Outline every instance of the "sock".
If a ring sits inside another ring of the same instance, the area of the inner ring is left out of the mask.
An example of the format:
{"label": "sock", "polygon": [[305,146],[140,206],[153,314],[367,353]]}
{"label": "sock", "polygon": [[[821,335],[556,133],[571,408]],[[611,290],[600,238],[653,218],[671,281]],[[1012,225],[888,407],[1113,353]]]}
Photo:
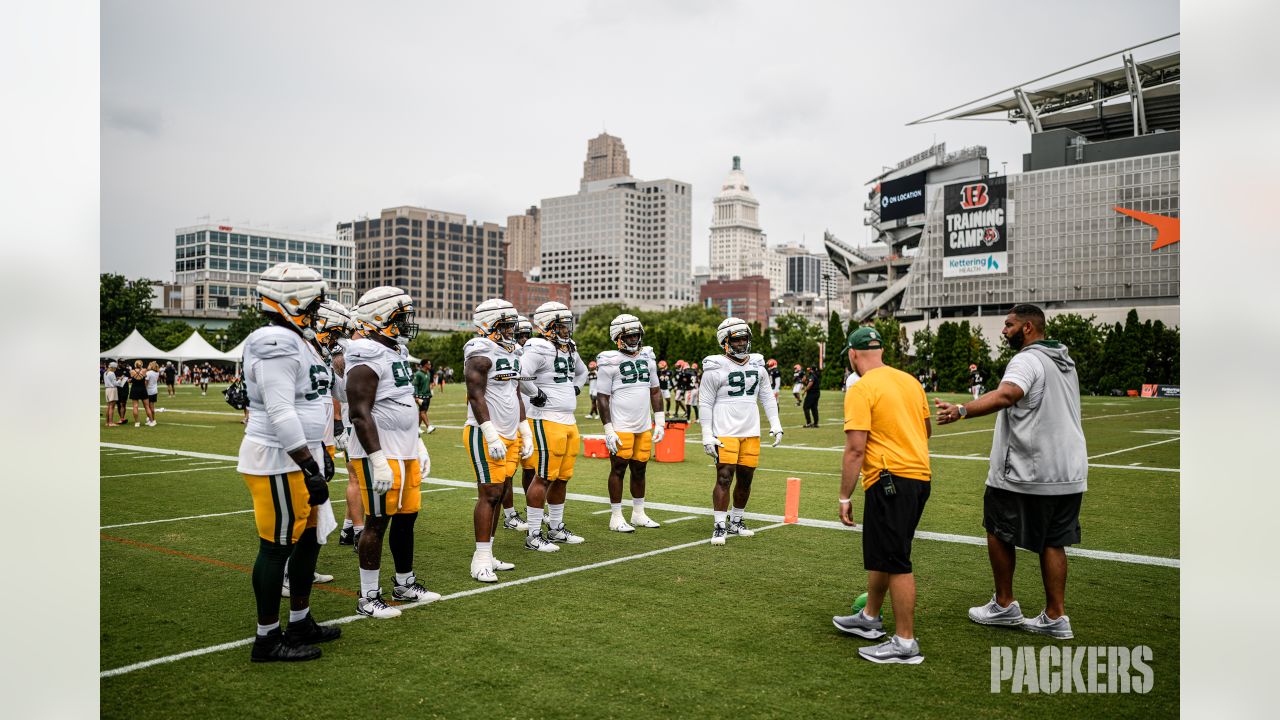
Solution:
{"label": "sock", "polygon": [[724,524],[726,519],[727,511],[719,511],[713,510],[713,515],[715,524],[720,525]]}
{"label": "sock", "polygon": [[550,526],[553,529],[558,529],[563,523],[564,503],[556,504],[548,503]]}
{"label": "sock", "polygon": [[284,577],[284,566],[290,557],[291,548],[260,539],[259,553],[255,561],[252,574],[252,581],[257,609],[257,617],[262,618],[278,615],[281,602],[281,589]]}
{"label": "sock", "polygon": [[403,586],[407,585],[410,579],[413,575],[412,571],[405,573],[395,572],[395,579],[396,585]]}
{"label": "sock", "polygon": [[309,612],[309,607],[301,610],[290,610],[289,615],[289,619],[290,623],[296,622],[305,619]]}
{"label": "sock", "polygon": [[380,588],[380,581],[379,579],[380,569],[367,570],[361,567],[359,571],[360,576],[361,592],[362,597],[368,597],[371,593],[376,593]]}
{"label": "sock", "polygon": [[622,517],[622,505],[619,501],[619,503],[610,503],[611,515],[614,517]]}
{"label": "sock", "polygon": [[864,607],[860,612],[865,619],[871,620],[875,621],[876,617],[870,616],[866,611]]}
{"label": "sock", "polygon": [[473,558],[473,563],[478,563],[483,564],[491,562],[492,558],[492,540],[488,542],[476,542],[476,549]]}
{"label": "sock", "polygon": [[733,507],[730,516],[732,521],[736,523],[741,521],[744,510],[744,508]]}
{"label": "sock", "polygon": [[353,528],[353,521],[348,518],[343,521],[342,529],[345,530]]}
{"label": "sock", "polygon": [[508,519],[512,518],[516,513],[516,511],[514,507],[510,508],[504,508],[504,517]]}
{"label": "sock", "polygon": [[279,629],[281,623],[277,622],[267,625],[257,624],[257,636],[264,637],[270,633],[271,631]]}
{"label": "sock", "polygon": [[359,525],[353,525],[353,528],[355,532],[363,532],[364,527],[363,523]]}
{"label": "sock", "polygon": [[527,509],[528,535],[535,535],[540,534],[544,511],[544,508],[528,506]]}
{"label": "sock", "polygon": [[633,506],[633,514],[636,512],[643,512],[644,506],[644,497],[634,497],[632,502]]}
{"label": "sock", "polygon": [[899,636],[895,634],[892,638],[900,645],[905,648],[910,649],[915,647],[916,642],[914,638],[910,639],[904,639]]}

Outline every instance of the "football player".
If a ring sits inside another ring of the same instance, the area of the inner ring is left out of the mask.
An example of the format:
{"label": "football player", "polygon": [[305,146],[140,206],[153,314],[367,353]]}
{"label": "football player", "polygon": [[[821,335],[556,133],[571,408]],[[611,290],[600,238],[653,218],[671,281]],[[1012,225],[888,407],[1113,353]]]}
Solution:
{"label": "football player", "polygon": [[430,462],[418,432],[418,419],[411,381],[413,370],[408,360],[407,345],[419,329],[413,321],[415,307],[412,298],[400,288],[382,285],[363,294],[354,309],[354,317],[364,337],[350,342],[345,354],[345,381],[353,434],[346,449],[360,490],[366,523],[358,544],[360,591],[356,612],[373,618],[394,618],[401,611],[383,601],[380,574],[384,531],[388,537],[394,568],[393,600],[428,603],[441,597],[418,583],[413,569],[414,527],[421,505],[420,485]]}
{"label": "football player", "polygon": [[[283,262],[262,273],[257,286],[263,312],[270,324],[251,333],[246,340],[243,360],[246,389],[252,409],[239,452],[237,468],[251,493],[260,547],[252,574],[257,608],[257,631],[250,658],[256,662],[313,660],[322,654],[315,644],[336,639],[342,633],[339,628],[318,625],[309,613],[309,599],[320,545],[317,526],[325,510],[332,516],[322,464],[329,371],[308,339],[326,287],[319,273],[303,265]],[[290,622],[283,633],[280,628],[279,611],[286,563],[291,564]]]}
{"label": "football player", "polygon": [[[349,310],[335,300],[324,299],[314,319],[311,341],[323,360],[330,374],[331,386],[327,389],[331,391],[336,387],[338,376],[336,370],[337,364],[341,363],[343,350],[340,341],[349,337],[355,325]],[[336,444],[341,421],[335,420],[339,413],[339,400],[330,392],[325,392],[326,398],[325,407],[326,413],[325,430],[323,444],[325,453],[324,474],[326,482],[332,482],[335,475]],[[322,574],[316,571],[313,578],[313,584],[333,582],[334,577],[328,574]],[[281,595],[290,598],[290,583],[287,563]]]}
{"label": "football player", "polygon": [[659,386],[664,402],[664,409],[665,413],[670,413],[671,409],[671,392],[672,388],[671,375],[666,360],[660,360],[658,364],[658,372]]}
{"label": "football player", "polygon": [[[580,435],[574,415],[576,401],[588,372],[572,338],[574,322],[570,310],[559,302],[547,302],[538,307],[532,318],[534,327],[542,336],[530,339],[524,347],[524,374],[532,378],[531,382],[522,382],[520,390],[531,397],[529,415],[533,422],[534,441],[538,458],[537,469],[526,496],[528,523],[526,548],[541,551],[556,551],[560,543],[575,544],[584,542],[584,538],[569,531],[563,521],[567,483],[572,477],[580,445]],[[541,525],[545,509],[550,531],[543,537]]]}
{"label": "football player", "polygon": [[[513,483],[508,483],[503,499],[503,509],[504,517],[502,526],[506,529],[524,532],[528,530],[528,523],[514,506],[514,490]],[[535,472],[537,459],[536,453],[532,453],[529,457],[525,457],[520,460],[522,479],[522,488],[526,494]],[[520,315],[517,321],[515,333],[516,343],[522,348],[532,336],[533,330],[532,324],[527,317]],[[532,436],[532,427],[531,420],[527,419],[527,407],[525,407],[525,418],[521,421],[528,426]],[[522,393],[518,395],[523,406],[525,401]]]}
{"label": "football player", "polygon": [[[751,332],[748,323],[730,316],[717,327],[717,340],[724,354],[708,356],[703,363],[705,370],[700,387],[701,411],[707,414],[708,420],[702,427],[702,442],[705,452],[716,461],[716,483],[712,494],[714,523],[711,545],[725,545],[726,534],[749,537],[755,534],[745,524],[742,517],[749,498],[754,472],[758,464],[760,445],[760,422],[757,400],[764,406],[773,439],[772,446],[777,447],[783,436],[776,401],[767,382],[767,372],[763,356],[750,352]],[[733,509],[726,527],[730,488],[736,475],[736,484],[733,488]]]}
{"label": "football player", "polygon": [[677,416],[681,415],[682,408],[684,417],[687,420],[689,416],[689,410],[684,401],[687,395],[689,389],[688,384],[690,378],[684,371],[688,366],[687,362],[682,359],[678,359],[675,364],[675,371],[673,380],[674,384],[674,407],[673,416]]}
{"label": "football player", "polygon": [[495,571],[514,570],[514,564],[498,560],[493,554],[493,542],[504,498],[519,459],[529,457],[533,450],[532,432],[524,420],[524,408],[518,396],[522,352],[514,337],[519,316],[511,303],[502,299],[489,299],[477,306],[473,314],[473,322],[478,336],[464,344],[464,374],[467,391],[467,413],[463,437],[476,478],[478,489],[473,518],[476,546],[470,567],[471,577],[482,582],[497,582]]}
{"label": "football player", "polygon": [[778,368],[778,364],[776,359],[769,359],[766,364],[770,380],[771,387],[776,402],[780,394],[781,382],[781,372]]}
{"label": "football player", "polygon": [[693,423],[700,423],[700,411],[699,394],[702,372],[699,368],[698,363],[694,362],[686,371],[690,374],[689,383],[689,389],[686,400],[687,413],[691,412],[693,416]]}
{"label": "football player", "polygon": [[[665,428],[663,401],[658,385],[657,364],[651,348],[643,346],[643,325],[635,315],[621,313],[610,323],[609,336],[618,349],[601,353],[598,357],[598,393],[600,416],[604,425],[605,441],[610,453],[611,467],[608,482],[611,508],[610,531],[633,533],[636,527],[656,528],[661,525],[647,517],[644,508],[646,469],[654,445],[662,439]],[[629,467],[631,471],[630,489],[633,500],[631,523],[624,521],[621,506],[623,477]],[[651,424],[650,409],[654,415]]]}
{"label": "football player", "polygon": [[803,368],[800,364],[796,364],[793,369],[793,394],[796,406],[800,406],[802,402],[801,394],[805,387],[806,383],[806,375]]}

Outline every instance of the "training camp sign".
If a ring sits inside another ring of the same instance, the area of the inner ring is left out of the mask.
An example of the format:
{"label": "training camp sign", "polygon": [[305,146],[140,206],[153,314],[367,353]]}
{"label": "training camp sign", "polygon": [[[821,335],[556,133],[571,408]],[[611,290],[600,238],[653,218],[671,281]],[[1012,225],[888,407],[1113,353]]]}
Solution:
{"label": "training camp sign", "polygon": [[943,265],[943,277],[957,277],[1003,273],[1007,273],[1006,192],[1005,176],[970,181],[944,186]]}

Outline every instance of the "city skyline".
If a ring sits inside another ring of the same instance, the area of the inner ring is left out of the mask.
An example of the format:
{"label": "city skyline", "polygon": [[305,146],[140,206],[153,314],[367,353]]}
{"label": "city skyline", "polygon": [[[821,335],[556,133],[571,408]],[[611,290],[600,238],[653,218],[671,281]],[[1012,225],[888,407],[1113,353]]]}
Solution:
{"label": "city skyline", "polygon": [[[333,235],[339,222],[390,204],[444,208],[495,223],[578,184],[586,141],[605,131],[626,143],[633,177],[677,177],[692,184],[692,266],[707,264],[712,204],[729,158],[738,154],[750,168],[771,243],[800,242],[819,252],[824,228],[855,245],[870,240],[862,222],[867,181],[886,166],[938,142],[987,145],[995,168],[1019,169],[1028,138],[1024,127],[991,122],[904,126],[913,119],[1093,56],[1177,29],[1177,14],[1096,3],[1117,21],[1095,28],[1085,12],[1062,19],[1049,8],[1012,8],[993,15],[945,3],[928,4],[936,23],[918,24],[919,13],[818,3],[784,15],[757,4],[659,2],[640,9],[564,3],[554,15],[537,6],[505,6],[498,15],[471,8],[391,4],[370,9],[231,3],[212,7],[149,3],[103,6],[101,270],[168,281],[173,270],[172,231],[204,221]],[[582,43],[606,33],[613,45],[638,49],[635,71],[619,74],[611,63],[581,63]],[[1002,31],[1051,21],[1064,32],[1076,24],[1090,32],[1050,39]],[[423,32],[432,27],[474,28],[485,33],[483,58],[461,42],[466,33]],[[523,109],[514,116],[466,99],[504,93]],[[971,40],[998,38],[1003,63],[976,57]],[[380,33],[342,32],[343,44],[325,39],[334,32],[377,25]],[[536,94],[521,88],[539,81],[551,83]],[[729,59],[748,69],[725,74]],[[973,61],[969,73],[956,71],[965,57]],[[1016,59],[1035,50],[1033,67]]]}

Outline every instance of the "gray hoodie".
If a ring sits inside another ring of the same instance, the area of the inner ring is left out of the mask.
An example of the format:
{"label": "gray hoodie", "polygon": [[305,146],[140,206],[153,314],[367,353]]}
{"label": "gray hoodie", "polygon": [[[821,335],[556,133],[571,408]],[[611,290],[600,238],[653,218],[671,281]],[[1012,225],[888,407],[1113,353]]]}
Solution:
{"label": "gray hoodie", "polygon": [[998,413],[986,485],[1020,493],[1038,495],[1064,495],[1084,492],[1087,488],[1088,457],[1081,422],[1080,397],[1076,368],[1064,345],[1050,341],[1042,341],[1024,347],[1019,353],[1028,353],[1044,367],[1044,391],[1038,407],[1032,409],[1025,406],[1026,398]]}

